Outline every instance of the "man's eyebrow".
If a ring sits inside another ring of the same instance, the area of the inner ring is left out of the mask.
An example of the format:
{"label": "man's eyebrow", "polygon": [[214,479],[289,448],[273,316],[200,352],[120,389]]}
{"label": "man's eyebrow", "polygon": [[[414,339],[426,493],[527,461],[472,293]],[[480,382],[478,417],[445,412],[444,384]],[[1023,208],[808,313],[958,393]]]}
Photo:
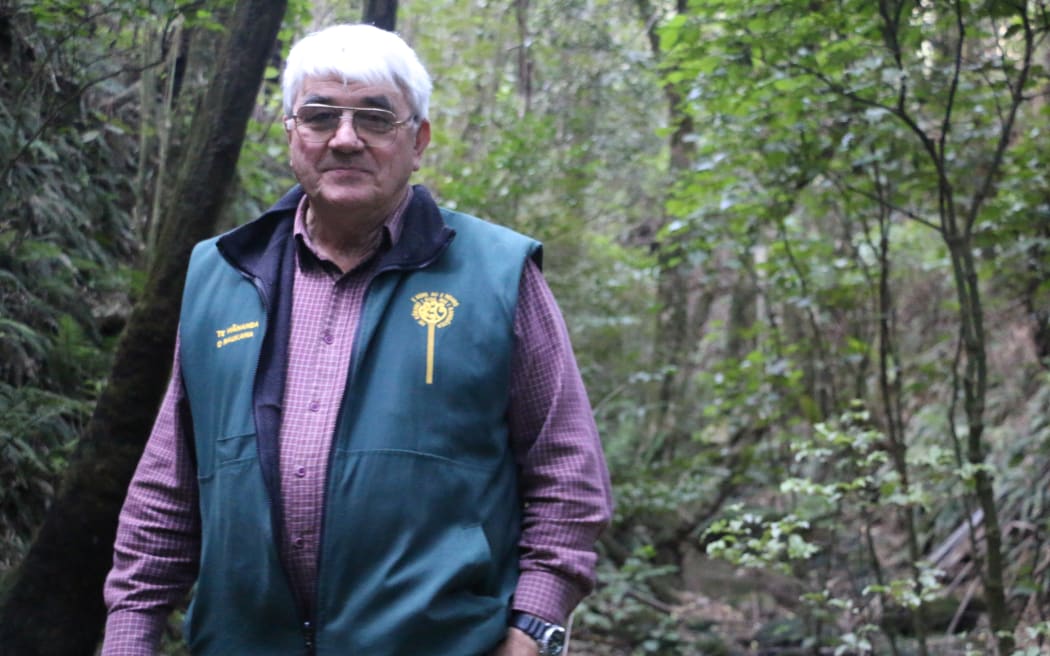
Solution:
{"label": "man's eyebrow", "polygon": [[367,96],[361,99],[358,104],[365,107],[371,107],[384,109],[390,111],[394,111],[394,107],[389,98],[385,95],[376,95],[372,96]]}
{"label": "man's eyebrow", "polygon": [[315,94],[311,94],[304,98],[302,104],[323,104],[328,105],[332,104],[332,98],[328,96],[319,95]]}

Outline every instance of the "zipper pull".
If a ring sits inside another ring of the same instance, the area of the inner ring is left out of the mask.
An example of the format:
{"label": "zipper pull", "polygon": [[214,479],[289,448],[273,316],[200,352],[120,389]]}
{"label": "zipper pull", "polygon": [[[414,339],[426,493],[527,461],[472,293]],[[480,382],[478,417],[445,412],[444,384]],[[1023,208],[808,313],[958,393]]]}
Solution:
{"label": "zipper pull", "polygon": [[315,644],[315,629],[311,621],[304,621],[302,626],[304,642],[307,649],[313,651]]}

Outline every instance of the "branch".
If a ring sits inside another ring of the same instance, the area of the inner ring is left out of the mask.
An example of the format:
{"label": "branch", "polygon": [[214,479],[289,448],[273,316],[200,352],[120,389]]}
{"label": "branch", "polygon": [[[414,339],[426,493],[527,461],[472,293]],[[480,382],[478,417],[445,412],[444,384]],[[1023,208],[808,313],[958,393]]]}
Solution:
{"label": "branch", "polygon": [[878,101],[866,98],[848,89],[840,83],[836,82],[820,71],[795,62],[788,65],[807,74],[811,75],[824,84],[829,91],[865,107],[880,109],[900,119],[918,138],[932,161],[940,179],[946,181],[943,165],[943,159],[938,152],[935,143],[905,110],[887,105]]}
{"label": "branch", "polygon": [[963,46],[965,39],[965,25],[963,19],[961,2],[954,2],[956,25],[958,33],[955,50],[952,76],[944,112],[938,144],[938,149],[943,161],[948,134],[951,127],[951,117],[960,80],[963,57]]}
{"label": "branch", "polygon": [[898,35],[904,3],[900,2],[896,5],[894,16],[890,16],[885,0],[879,0],[879,12],[887,28],[884,33],[887,40],[887,44],[902,75],[898,93],[897,108],[900,113],[904,113],[908,90],[903,62],[903,58]]}
{"label": "branch", "polygon": [[625,595],[664,614],[670,615],[674,613],[674,608],[669,605],[641,594],[633,590],[628,590]]}
{"label": "branch", "polygon": [[76,19],[74,28],[60,36],[46,48],[46,56],[33,71],[18,93],[17,105],[22,107],[26,102],[26,97],[35,82],[58,54],[62,52],[64,44],[78,34],[76,28],[91,24],[106,15],[119,10],[104,8],[96,13],[88,14]]}
{"label": "branch", "polygon": [[876,201],[889,209],[902,215],[940,233],[942,229],[940,226],[924,218],[913,211],[896,205],[881,197],[869,191],[845,182],[843,178],[830,171],[826,174],[833,183],[845,190],[862,196],[870,200]]}
{"label": "branch", "polygon": [[[139,73],[163,63],[166,55],[162,54],[160,58],[155,61],[149,62],[140,66],[117,69],[86,82],[73,92],[67,95],[65,99],[53,106],[50,112],[18,150],[5,164],[0,174],[0,181],[6,180],[16,164],[27,152],[30,147],[44,132],[61,113],[67,107],[75,101],[79,101],[84,93],[92,87],[105,81],[125,73]],[[171,23],[169,22],[164,29],[165,38]]]}
{"label": "branch", "polygon": [[983,202],[991,195],[991,191],[1011,140],[1012,129],[1019,109],[1025,98],[1023,91],[1030,75],[1035,46],[1035,33],[1026,11],[1022,6],[1021,16],[1025,39],[1025,45],[1021,69],[1018,73],[1016,83],[1011,86],[1007,75],[1008,86],[1011,90],[1011,101],[1006,119],[1002,126],[994,155],[984,178],[973,197],[965,221],[964,235],[969,238]]}

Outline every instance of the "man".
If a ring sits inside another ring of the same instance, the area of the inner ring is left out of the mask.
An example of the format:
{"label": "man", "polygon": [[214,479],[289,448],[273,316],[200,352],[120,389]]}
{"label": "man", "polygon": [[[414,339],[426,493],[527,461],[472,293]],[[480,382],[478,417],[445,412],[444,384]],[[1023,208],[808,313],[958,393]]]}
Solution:
{"label": "man", "polygon": [[561,316],[539,269],[540,244],[511,231],[435,205],[425,188],[408,184],[429,142],[430,78],[411,49],[393,34],[368,26],[344,24],[308,36],[292,47],[282,80],[291,165],[300,184],[258,220],[196,247],[189,267],[171,384],[124,504],[105,595],[109,611],[103,655],[152,654],[171,608],[195,585],[185,636],[193,653],[209,655],[364,654],[371,656],[558,655],[567,615],[594,584],[594,543],[610,516],[609,481],[593,420]]}

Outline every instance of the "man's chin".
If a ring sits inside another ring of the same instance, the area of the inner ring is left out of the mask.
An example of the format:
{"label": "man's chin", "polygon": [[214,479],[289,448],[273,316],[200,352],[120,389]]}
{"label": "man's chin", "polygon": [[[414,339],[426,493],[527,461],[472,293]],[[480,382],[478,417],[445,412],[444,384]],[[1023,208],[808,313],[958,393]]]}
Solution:
{"label": "man's chin", "polygon": [[337,190],[321,190],[320,200],[323,204],[336,210],[341,210],[347,212],[357,212],[377,205],[377,199],[374,194],[370,193],[366,189],[356,188],[342,188]]}

